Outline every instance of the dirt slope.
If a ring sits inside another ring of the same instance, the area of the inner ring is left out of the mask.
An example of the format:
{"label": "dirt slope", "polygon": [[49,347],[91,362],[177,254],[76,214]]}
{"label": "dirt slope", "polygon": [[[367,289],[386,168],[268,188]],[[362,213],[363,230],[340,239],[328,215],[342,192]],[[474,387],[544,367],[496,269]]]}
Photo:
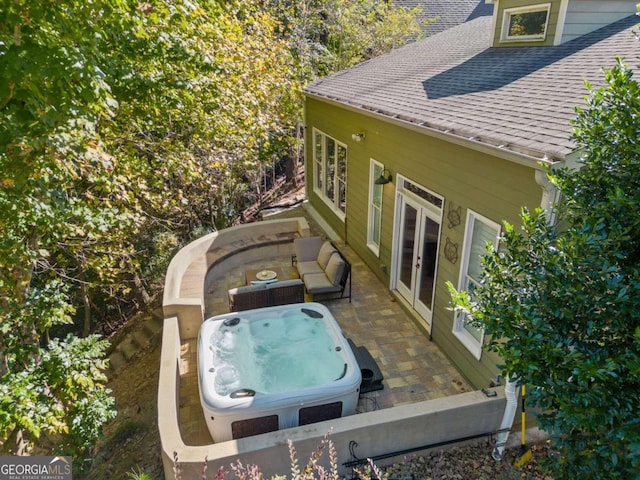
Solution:
{"label": "dirt slope", "polygon": [[108,387],[113,390],[118,410],[118,416],[104,428],[104,438],[96,446],[91,464],[91,469],[83,478],[100,480],[105,479],[126,479],[128,473],[134,470],[145,472],[152,479],[164,479],[160,450],[160,442],[157,424],[157,390],[160,356],[160,342],[154,342],[135,356],[110,379]]}

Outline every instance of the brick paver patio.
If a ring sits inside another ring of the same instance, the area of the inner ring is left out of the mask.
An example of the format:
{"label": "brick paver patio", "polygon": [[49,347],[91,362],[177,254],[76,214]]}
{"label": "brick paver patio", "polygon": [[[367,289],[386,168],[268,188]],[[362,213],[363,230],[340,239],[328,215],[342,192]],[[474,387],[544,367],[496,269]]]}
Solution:
{"label": "brick paver patio", "polygon": [[[433,342],[424,333],[394,300],[387,289],[354,253],[347,247],[339,247],[352,264],[353,274],[353,296],[351,304],[346,300],[333,300],[325,303],[340,325],[345,335],[357,345],[366,346],[378,365],[384,377],[384,389],[362,395],[359,404],[359,412],[387,408],[442,397],[473,390]],[[198,392],[196,339],[186,342],[182,347],[180,393],[180,423],[183,440],[190,445],[202,445],[212,443],[204,418]],[[296,276],[289,256],[244,265],[215,280],[205,299],[206,315],[210,316],[228,312],[227,290],[245,284],[245,271],[250,268],[281,267],[287,275]],[[313,234],[322,234],[310,219]],[[304,215],[304,210],[299,208],[298,212],[288,212],[287,215]]]}

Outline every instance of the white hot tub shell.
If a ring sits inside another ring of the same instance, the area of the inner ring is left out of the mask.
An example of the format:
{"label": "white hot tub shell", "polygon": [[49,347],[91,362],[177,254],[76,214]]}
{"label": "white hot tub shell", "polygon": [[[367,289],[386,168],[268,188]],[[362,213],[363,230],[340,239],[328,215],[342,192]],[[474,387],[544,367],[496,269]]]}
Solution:
{"label": "white hot tub shell", "polygon": [[320,303],[300,303],[295,304],[229,313],[209,318],[201,326],[198,342],[198,371],[200,398],[209,431],[215,443],[350,415],[356,412],[361,380],[361,372],[349,344],[329,310]]}

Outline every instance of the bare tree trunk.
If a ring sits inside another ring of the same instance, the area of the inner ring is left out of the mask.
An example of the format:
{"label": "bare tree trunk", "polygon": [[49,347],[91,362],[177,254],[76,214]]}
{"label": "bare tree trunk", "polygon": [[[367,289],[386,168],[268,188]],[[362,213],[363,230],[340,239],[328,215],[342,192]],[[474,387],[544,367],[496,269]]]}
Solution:
{"label": "bare tree trunk", "polygon": [[133,278],[135,286],[136,286],[142,298],[143,304],[147,305],[151,302],[151,298],[146,289],[137,271],[136,271]]}
{"label": "bare tree trunk", "polygon": [[276,173],[277,167],[277,161],[274,159],[271,164],[271,174],[272,182],[271,189],[273,189],[276,187],[277,177],[277,171]]}
{"label": "bare tree trunk", "polygon": [[82,289],[82,296],[84,307],[84,320],[82,336],[86,337],[90,334],[91,330],[91,308],[90,301],[86,285],[83,284]]}
{"label": "bare tree trunk", "polygon": [[296,163],[291,155],[287,154],[286,158],[284,159],[285,167],[285,179],[287,183],[292,182],[296,187]]}
{"label": "bare tree trunk", "polygon": [[294,184],[297,188],[298,184],[298,168],[301,161],[304,157],[304,127],[301,122],[299,122],[296,133],[296,147],[294,162]]}
{"label": "bare tree trunk", "polygon": [[11,455],[24,456],[29,454],[29,442],[25,439],[24,435],[24,431],[20,429],[14,429],[12,433],[8,436],[4,444],[0,445],[0,451],[7,454]]}

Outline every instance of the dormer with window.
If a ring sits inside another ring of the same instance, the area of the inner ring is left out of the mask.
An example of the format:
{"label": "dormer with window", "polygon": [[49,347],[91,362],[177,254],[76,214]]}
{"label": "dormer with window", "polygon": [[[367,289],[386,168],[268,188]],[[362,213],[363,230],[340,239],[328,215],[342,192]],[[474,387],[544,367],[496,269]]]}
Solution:
{"label": "dormer with window", "polygon": [[637,0],[557,0],[539,1],[533,0],[486,0],[486,3],[494,3],[494,36],[493,47],[531,46],[543,46],[558,45],[595,30],[635,13]]}

